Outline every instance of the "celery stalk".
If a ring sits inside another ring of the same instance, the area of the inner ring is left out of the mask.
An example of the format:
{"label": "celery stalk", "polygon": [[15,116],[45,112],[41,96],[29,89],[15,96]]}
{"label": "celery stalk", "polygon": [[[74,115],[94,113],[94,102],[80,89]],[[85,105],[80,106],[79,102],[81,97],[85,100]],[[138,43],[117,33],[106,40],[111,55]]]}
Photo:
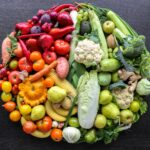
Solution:
{"label": "celery stalk", "polygon": [[100,40],[100,45],[104,53],[103,59],[108,58],[108,49],[106,39],[104,34],[102,28],[100,21],[96,13],[94,12],[96,11],[90,10],[89,11],[89,18],[91,23],[92,29],[93,31],[97,31],[98,32],[99,42]]}
{"label": "celery stalk", "polygon": [[107,13],[107,17],[115,23],[116,27],[122,31],[123,33],[127,35],[131,35],[129,31],[125,25],[120,19],[121,18],[117,18],[119,17],[112,11],[110,11]]}

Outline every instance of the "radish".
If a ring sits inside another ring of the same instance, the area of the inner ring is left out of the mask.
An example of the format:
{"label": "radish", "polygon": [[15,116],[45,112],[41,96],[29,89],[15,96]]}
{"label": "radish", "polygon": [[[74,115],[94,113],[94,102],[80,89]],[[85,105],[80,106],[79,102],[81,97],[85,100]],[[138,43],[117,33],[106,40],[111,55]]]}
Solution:
{"label": "radish", "polygon": [[61,27],[62,26],[66,26],[73,25],[73,21],[69,13],[67,12],[63,12],[59,13],[57,20]]}
{"label": "radish", "polygon": [[38,41],[39,43],[39,44],[44,51],[47,51],[49,48],[50,50],[50,48],[54,41],[52,36],[51,35],[43,34],[45,35],[41,35]]}

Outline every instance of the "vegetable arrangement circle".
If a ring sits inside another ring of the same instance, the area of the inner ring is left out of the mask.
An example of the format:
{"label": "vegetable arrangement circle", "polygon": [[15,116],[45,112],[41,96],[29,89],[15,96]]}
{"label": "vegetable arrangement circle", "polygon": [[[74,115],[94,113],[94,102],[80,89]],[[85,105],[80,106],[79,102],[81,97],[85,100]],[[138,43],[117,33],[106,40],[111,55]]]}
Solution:
{"label": "vegetable arrangement circle", "polygon": [[51,138],[54,142],[59,142],[63,140],[69,143],[79,143],[81,142],[94,143],[101,140],[106,144],[116,140],[119,134],[123,131],[128,129],[139,120],[142,115],[147,111],[147,103],[142,96],[150,95],[150,55],[145,45],[145,37],[139,34],[125,21],[117,14],[111,10],[98,7],[84,3],[77,3],[75,4],[62,4],[51,8],[47,10],[39,10],[36,15],[29,20],[24,22],[17,23],[13,31],[9,36],[5,38],[2,44],[2,64],[0,64],[0,83],[1,99],[4,103],[3,108],[9,112],[9,119],[14,122],[21,122],[22,130],[26,133],[38,138]]}

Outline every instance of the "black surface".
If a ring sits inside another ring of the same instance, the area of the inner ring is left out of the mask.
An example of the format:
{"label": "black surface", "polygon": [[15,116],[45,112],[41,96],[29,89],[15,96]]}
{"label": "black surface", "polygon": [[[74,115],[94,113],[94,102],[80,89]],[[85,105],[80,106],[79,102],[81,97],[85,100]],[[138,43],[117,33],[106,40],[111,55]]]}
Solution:
{"label": "black surface", "polygon": [[[16,124],[9,121],[8,117],[8,113],[0,107],[0,150],[60,150],[69,149],[76,150],[89,149],[94,150],[98,149],[103,150],[101,149],[112,150],[124,150],[122,149],[131,150],[146,150],[150,149],[150,110],[141,118],[139,122],[134,125],[131,129],[123,133],[119,136],[118,140],[108,145],[104,145],[103,143],[99,143],[91,145],[86,144],[70,145],[66,143],[55,143],[50,140],[50,138],[46,139],[38,139],[31,136],[27,135],[22,132],[21,125],[18,123]],[[31,0],[0,0],[0,44],[3,38],[10,32],[11,32],[15,24],[15,23],[27,20],[28,19],[37,12],[39,8],[46,9],[56,4],[61,3],[74,2],[74,0]],[[134,29],[138,31],[138,33],[143,34],[148,38],[146,43],[148,48],[150,49],[150,0],[110,0],[112,1],[106,0],[92,0],[87,1],[81,0],[81,2],[89,2],[95,4],[99,6],[111,8],[118,13],[134,27]],[[146,99],[149,101],[149,98]]]}

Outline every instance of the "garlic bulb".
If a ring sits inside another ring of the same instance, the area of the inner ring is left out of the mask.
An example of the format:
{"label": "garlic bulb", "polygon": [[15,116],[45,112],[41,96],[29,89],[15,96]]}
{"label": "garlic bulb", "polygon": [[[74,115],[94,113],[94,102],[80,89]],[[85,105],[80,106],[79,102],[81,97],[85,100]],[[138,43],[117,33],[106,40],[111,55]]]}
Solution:
{"label": "garlic bulb", "polygon": [[81,134],[79,129],[72,127],[67,127],[63,129],[63,136],[65,140],[69,143],[76,143],[80,138]]}

